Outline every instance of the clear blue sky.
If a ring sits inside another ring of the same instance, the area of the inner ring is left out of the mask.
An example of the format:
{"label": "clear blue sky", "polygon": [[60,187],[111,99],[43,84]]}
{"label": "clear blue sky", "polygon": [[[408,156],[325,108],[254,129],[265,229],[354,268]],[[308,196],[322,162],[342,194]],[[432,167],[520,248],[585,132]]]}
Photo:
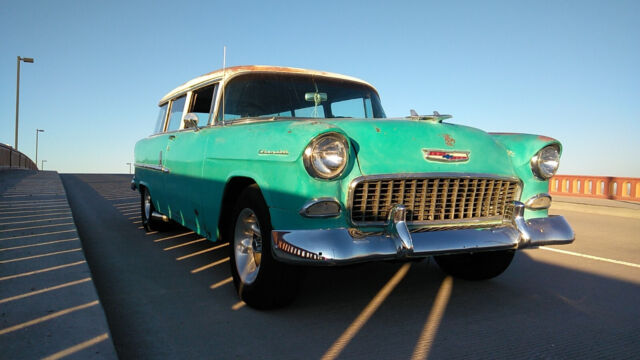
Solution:
{"label": "clear blue sky", "polygon": [[40,159],[48,160],[44,167],[62,172],[127,172],[135,141],[151,133],[157,112],[157,102],[164,94],[193,77],[222,67],[222,48],[227,45],[227,65],[259,64],[292,66],[343,73],[365,79],[378,87],[387,116],[406,116],[412,107],[424,114],[434,110],[455,115],[451,121],[492,131],[523,132],[548,135],[562,140],[565,150],[559,173],[640,177],[640,1],[236,1],[3,1],[0,13],[0,143],[14,144],[16,56],[35,57],[35,64],[22,64],[19,148],[33,158],[35,151],[35,128],[46,129],[40,137]]}

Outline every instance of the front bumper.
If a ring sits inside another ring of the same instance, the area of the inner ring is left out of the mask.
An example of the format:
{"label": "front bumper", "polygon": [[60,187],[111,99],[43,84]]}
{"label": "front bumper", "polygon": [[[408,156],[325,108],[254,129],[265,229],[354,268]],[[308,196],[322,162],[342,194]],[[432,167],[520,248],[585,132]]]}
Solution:
{"label": "front bumper", "polygon": [[482,229],[463,229],[421,232],[409,232],[406,221],[406,208],[402,205],[395,205],[390,212],[386,229],[378,233],[360,233],[345,228],[289,231],[277,230],[272,231],[273,256],[280,261],[297,264],[318,265],[340,265],[375,260],[421,258],[434,255],[517,249],[547,245],[567,244],[573,242],[575,236],[573,230],[562,216],[554,216],[524,220],[524,204],[515,202],[514,224]]}

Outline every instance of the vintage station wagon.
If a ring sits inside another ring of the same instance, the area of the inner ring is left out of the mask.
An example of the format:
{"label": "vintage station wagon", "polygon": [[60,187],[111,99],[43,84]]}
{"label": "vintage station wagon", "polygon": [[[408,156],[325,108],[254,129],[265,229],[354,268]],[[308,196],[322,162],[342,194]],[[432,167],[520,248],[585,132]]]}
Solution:
{"label": "vintage station wagon", "polygon": [[194,79],[172,91],[159,101],[160,111],[153,134],[135,145],[135,174],[131,186],[140,192],[143,223],[147,230],[155,229],[172,220],[213,241],[229,242],[231,273],[240,298],[253,307],[266,308],[287,304],[295,295],[298,274],[294,265],[338,265],[381,260],[411,260],[432,256],[445,272],[464,279],[489,279],[502,273],[511,263],[515,250],[543,245],[572,243],[575,234],[563,217],[547,215],[552,198],[547,194],[548,180],[558,168],[562,144],[550,137],[524,134],[488,133],[470,127],[448,123],[449,115],[418,115],[414,110],[405,118],[387,118],[375,88],[363,80],[331,73],[291,68],[263,66],[239,66],[219,70]]}

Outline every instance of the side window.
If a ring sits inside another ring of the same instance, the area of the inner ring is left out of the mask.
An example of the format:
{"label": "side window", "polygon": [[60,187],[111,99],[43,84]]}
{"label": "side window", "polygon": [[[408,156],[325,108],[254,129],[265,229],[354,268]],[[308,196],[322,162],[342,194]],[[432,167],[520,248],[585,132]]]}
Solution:
{"label": "side window", "polygon": [[169,117],[169,122],[167,127],[167,131],[174,131],[179,129],[181,125],[181,121],[183,113],[185,103],[186,99],[186,95],[171,101],[171,107]]}
{"label": "side window", "polygon": [[157,119],[154,131],[154,135],[155,134],[163,132],[164,128],[164,123],[166,118],[168,106],[168,103],[164,103],[160,108],[160,110]]}
{"label": "side window", "polygon": [[218,84],[214,84],[197,90],[194,90],[192,96],[191,104],[188,112],[195,113],[198,117],[198,125],[199,127],[208,125],[209,115],[213,109],[215,99],[218,86]]}

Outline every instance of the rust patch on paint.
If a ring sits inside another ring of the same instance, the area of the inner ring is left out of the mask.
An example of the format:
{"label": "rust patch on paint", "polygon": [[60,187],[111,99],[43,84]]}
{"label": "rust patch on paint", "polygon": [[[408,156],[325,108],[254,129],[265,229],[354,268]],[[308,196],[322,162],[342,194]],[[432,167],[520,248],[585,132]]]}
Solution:
{"label": "rust patch on paint", "polygon": [[446,145],[452,147],[455,145],[455,139],[448,134],[441,134],[442,137],[443,135],[444,140]]}
{"label": "rust patch on paint", "polygon": [[540,140],[548,142],[553,141],[558,141],[555,139],[547,136],[539,135],[538,138]]}
{"label": "rust patch on paint", "polygon": [[377,131],[379,134],[380,130],[377,126],[375,129],[376,129],[376,133]]}

